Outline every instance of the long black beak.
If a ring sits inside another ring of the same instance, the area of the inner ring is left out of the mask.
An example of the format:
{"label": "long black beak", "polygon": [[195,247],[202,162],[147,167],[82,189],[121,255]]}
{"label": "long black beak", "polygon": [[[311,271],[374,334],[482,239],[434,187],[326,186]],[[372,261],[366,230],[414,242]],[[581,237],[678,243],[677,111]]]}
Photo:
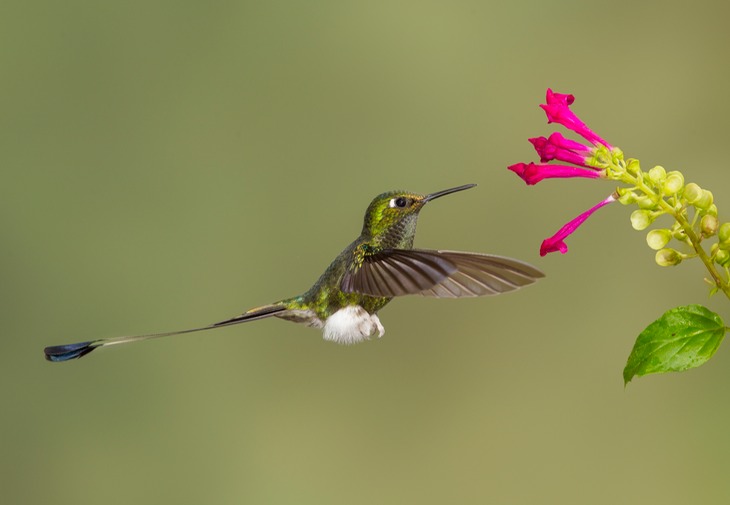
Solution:
{"label": "long black beak", "polygon": [[423,204],[437,198],[453,193],[465,190],[472,188],[476,186],[476,184],[468,184],[448,189],[440,191],[426,195],[423,200]]}

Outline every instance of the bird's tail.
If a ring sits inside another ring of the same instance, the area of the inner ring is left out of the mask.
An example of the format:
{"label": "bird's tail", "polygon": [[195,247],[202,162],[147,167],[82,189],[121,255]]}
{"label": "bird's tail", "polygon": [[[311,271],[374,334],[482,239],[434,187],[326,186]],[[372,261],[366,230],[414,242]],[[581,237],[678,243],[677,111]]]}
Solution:
{"label": "bird's tail", "polygon": [[97,348],[169,336],[178,335],[196,332],[238,324],[274,316],[283,311],[287,310],[287,306],[281,302],[251,309],[239,316],[203,327],[160,333],[130,336],[122,336],[48,347],[44,349],[45,358],[49,361],[56,362],[61,362],[82,357]]}

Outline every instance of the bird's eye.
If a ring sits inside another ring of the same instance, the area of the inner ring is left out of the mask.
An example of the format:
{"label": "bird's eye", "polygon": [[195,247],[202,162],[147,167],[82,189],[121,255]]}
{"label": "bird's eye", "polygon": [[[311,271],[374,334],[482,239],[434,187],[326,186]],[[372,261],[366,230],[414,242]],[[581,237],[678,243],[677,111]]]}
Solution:
{"label": "bird's eye", "polygon": [[394,198],[390,200],[389,205],[391,208],[396,207],[401,208],[405,208],[408,204],[409,202],[407,198],[403,197],[397,197],[399,198]]}

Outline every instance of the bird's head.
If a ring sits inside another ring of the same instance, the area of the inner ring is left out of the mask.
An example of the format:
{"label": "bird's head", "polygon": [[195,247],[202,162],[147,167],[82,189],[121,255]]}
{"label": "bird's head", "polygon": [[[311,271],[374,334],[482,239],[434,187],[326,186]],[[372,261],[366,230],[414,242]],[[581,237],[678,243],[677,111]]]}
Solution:
{"label": "bird's head", "polygon": [[425,195],[404,191],[392,191],[381,194],[374,198],[368,207],[364,218],[363,235],[382,247],[394,248],[411,247],[415,234],[418,215],[425,204],[439,197],[474,187],[477,184],[469,184]]}

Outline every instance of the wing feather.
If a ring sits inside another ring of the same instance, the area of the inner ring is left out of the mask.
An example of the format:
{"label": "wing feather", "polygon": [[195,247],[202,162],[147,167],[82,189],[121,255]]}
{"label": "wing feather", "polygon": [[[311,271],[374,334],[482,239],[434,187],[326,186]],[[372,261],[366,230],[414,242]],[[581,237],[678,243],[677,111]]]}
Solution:
{"label": "wing feather", "polygon": [[341,286],[344,291],[361,293],[381,297],[392,297],[413,294],[442,298],[452,298],[494,295],[511,291],[532,283],[545,275],[540,270],[520,260],[499,256],[477,253],[440,250],[408,249],[387,249],[365,257],[361,267],[346,274]]}

